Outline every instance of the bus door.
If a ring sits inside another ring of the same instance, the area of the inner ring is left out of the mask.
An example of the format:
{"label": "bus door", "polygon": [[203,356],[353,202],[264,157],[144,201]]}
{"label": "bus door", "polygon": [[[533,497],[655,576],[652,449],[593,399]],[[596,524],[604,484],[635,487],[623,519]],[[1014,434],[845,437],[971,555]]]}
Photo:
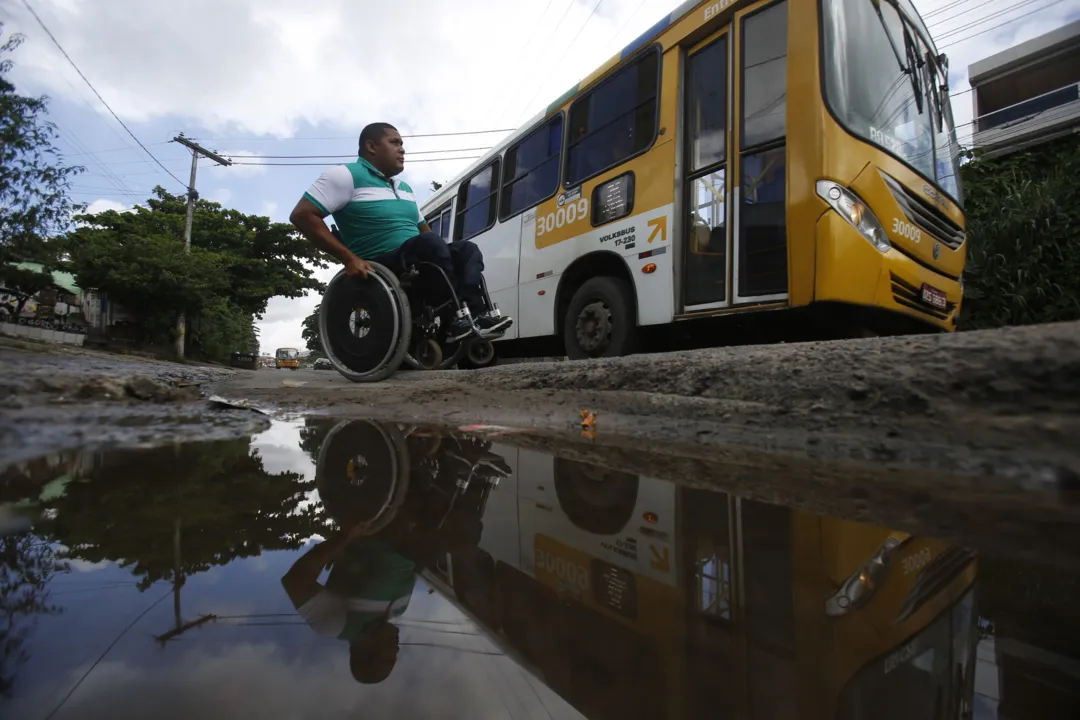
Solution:
{"label": "bus door", "polygon": [[684,72],[683,214],[682,307],[684,313],[784,301],[788,291],[788,261],[786,223],[786,120],[787,0],[767,0],[736,14],[733,21],[689,50]]}

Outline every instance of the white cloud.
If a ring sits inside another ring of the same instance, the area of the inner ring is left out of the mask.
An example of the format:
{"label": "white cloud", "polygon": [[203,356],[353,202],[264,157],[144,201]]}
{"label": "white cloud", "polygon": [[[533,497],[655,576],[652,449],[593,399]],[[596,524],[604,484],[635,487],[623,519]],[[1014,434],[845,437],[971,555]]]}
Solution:
{"label": "white cloud", "polygon": [[[614,36],[640,2],[636,0],[606,0],[604,10],[584,25],[596,3],[589,0],[553,4],[541,20],[545,0],[526,0],[509,4],[496,0],[465,0],[454,4],[419,0],[400,0],[392,13],[373,12],[366,4],[329,0],[310,8],[285,0],[191,0],[180,14],[168,3],[119,0],[103,3],[86,0],[39,0],[36,9],[72,58],[122,118],[138,122],[161,117],[190,118],[213,133],[291,135],[301,123],[327,123],[356,133],[368,121],[385,118],[406,129],[454,131],[497,120],[507,128],[522,121],[619,49],[619,45],[677,5],[679,0],[649,0],[618,39]],[[54,94],[68,97],[74,90],[64,79],[71,70],[24,11],[14,8],[15,26],[29,37],[16,71]],[[423,18],[423,44],[415,49],[402,42],[416,29],[412,17]],[[542,65],[543,58],[558,59],[585,25],[559,64]]]}
{"label": "white cloud", "polygon": [[205,199],[225,205],[233,196],[232,191],[227,188],[218,188],[205,195]]}
{"label": "white cloud", "polygon": [[111,210],[119,212],[132,212],[134,207],[109,199],[96,199],[88,205],[85,214],[96,214]]}
{"label": "white cloud", "polygon": [[[250,164],[259,161],[261,154],[256,152],[244,150],[237,150],[233,151],[221,151],[217,153],[234,163],[229,166],[222,166],[216,163],[210,164],[209,171],[218,176],[234,178],[241,177],[250,177],[263,174],[267,171],[265,166]],[[204,161],[209,163],[212,161]]]}
{"label": "white cloud", "polygon": [[263,201],[259,210],[259,214],[268,217],[275,222],[283,222],[282,218],[278,217],[277,213],[278,207],[277,203],[270,201]]}

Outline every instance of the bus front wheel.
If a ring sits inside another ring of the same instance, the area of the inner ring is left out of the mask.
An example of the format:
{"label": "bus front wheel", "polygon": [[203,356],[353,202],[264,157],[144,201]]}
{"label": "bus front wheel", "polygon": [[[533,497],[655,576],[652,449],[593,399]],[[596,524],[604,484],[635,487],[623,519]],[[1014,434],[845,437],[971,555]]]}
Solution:
{"label": "bus front wheel", "polygon": [[564,321],[563,335],[567,356],[570,360],[628,355],[636,350],[637,330],[632,289],[627,281],[612,276],[602,276],[589,279],[579,287],[571,299]]}

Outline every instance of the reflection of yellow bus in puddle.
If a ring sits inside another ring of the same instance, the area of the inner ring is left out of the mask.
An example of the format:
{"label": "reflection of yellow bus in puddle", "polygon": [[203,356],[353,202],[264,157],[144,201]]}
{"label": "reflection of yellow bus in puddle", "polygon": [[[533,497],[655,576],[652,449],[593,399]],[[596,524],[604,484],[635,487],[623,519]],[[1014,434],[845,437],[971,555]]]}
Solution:
{"label": "reflection of yellow bus in puddle", "polygon": [[502,637],[555,690],[589,718],[735,716],[739,717],[906,718],[959,718],[972,701],[976,629],[973,586],[977,567],[971,551],[877,527],[741,499],[719,492],[681,488],[667,482],[610,471],[517,448],[495,446],[516,473],[488,497],[480,546],[446,558],[440,578],[475,617]]}

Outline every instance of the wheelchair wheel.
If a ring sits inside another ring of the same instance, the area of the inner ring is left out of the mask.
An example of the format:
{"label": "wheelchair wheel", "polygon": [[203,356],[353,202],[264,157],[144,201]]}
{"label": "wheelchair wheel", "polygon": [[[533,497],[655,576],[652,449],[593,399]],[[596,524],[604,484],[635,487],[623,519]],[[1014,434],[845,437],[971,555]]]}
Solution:
{"label": "wheelchair wheel", "polygon": [[475,368],[481,368],[486,367],[491,364],[495,356],[495,349],[491,341],[484,339],[474,339],[467,344],[466,356],[469,364]]}
{"label": "wheelchair wheel", "polygon": [[326,355],[338,372],[353,382],[376,382],[391,376],[404,361],[412,332],[412,317],[409,301],[396,276],[382,265],[371,263],[372,271],[364,281],[352,279],[341,269],[328,284],[320,306],[319,322],[320,336]]}
{"label": "wheelchair wheel", "polygon": [[439,346],[441,355],[440,361],[434,365],[427,364],[420,358],[416,356],[418,342],[407,353],[403,363],[414,370],[444,370],[455,367],[465,354],[465,349],[461,343],[445,343],[439,344],[437,340],[430,339],[429,342],[434,342]]}
{"label": "wheelchair wheel", "polygon": [[412,356],[419,365],[420,369],[429,370],[438,369],[443,360],[443,356],[442,349],[436,340],[429,338],[424,338],[415,344],[412,350],[408,355]]}
{"label": "wheelchair wheel", "polygon": [[363,420],[359,421],[344,421],[332,428],[323,441],[316,462],[316,485],[320,499],[328,515],[343,528],[360,526],[367,535],[375,534],[386,528],[396,517],[408,493],[410,482],[410,464],[405,440],[396,426]]}

